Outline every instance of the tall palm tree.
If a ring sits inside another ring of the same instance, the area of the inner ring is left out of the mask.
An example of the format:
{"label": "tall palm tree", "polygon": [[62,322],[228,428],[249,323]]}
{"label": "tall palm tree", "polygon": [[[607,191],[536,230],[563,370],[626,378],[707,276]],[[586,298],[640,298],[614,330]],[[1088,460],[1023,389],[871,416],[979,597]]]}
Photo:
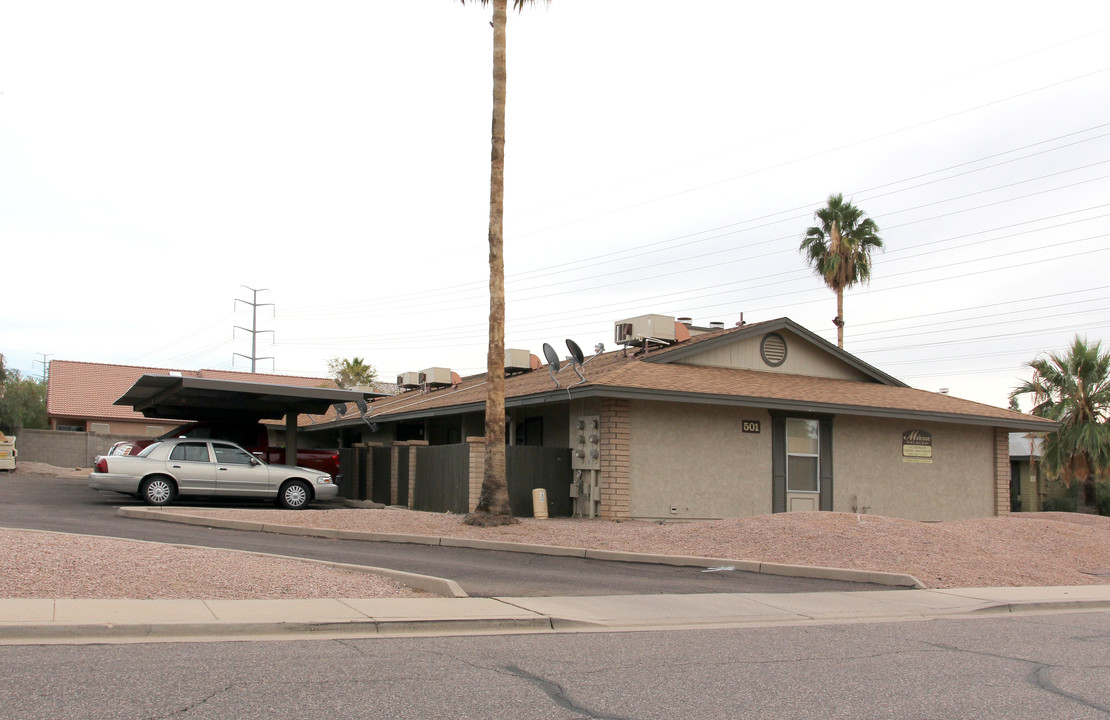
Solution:
{"label": "tall palm tree", "polygon": [[[478,503],[466,521],[472,524],[495,525],[513,522],[507,486],[505,460],[505,381],[504,360],[505,308],[503,230],[504,167],[506,86],[506,33],[508,0],[469,0],[493,5],[493,99],[489,229],[488,233],[490,274],[489,283],[490,305],[488,339],[485,421],[485,447],[483,480]],[[534,0],[512,0],[514,9],[520,11],[527,5],[534,4]]]}
{"label": "tall palm tree", "polygon": [[1089,512],[1096,503],[1095,480],[1110,478],[1110,351],[1102,352],[1100,341],[1091,345],[1077,335],[1066,355],[1051,353],[1045,358],[1038,358],[1025,365],[1033,369],[1033,377],[1013,390],[1010,398],[1026,394],[1032,394],[1034,405],[1032,414],[1059,422],[1059,429],[1046,435],[1042,447],[1041,465],[1050,479],[1060,479],[1067,488],[1073,480],[1083,484],[1082,503]]}
{"label": "tall palm tree", "polygon": [[833,321],[837,328],[838,345],[842,350],[844,346],[844,291],[861,281],[868,282],[871,274],[871,255],[874,250],[883,248],[883,242],[879,236],[877,224],[851,203],[844,201],[842,194],[829,195],[826,206],[815,211],[814,216],[819,225],[808,228],[799,248],[814,271],[837,296],[837,315]]}

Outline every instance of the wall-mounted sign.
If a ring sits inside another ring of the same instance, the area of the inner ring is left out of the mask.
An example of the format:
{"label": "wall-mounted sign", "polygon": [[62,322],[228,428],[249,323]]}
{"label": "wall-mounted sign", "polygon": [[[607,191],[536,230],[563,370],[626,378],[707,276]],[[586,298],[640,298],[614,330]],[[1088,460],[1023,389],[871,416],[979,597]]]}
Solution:
{"label": "wall-mounted sign", "polygon": [[932,463],[932,438],[930,433],[923,430],[916,429],[904,431],[902,438],[902,453],[904,462],[913,463]]}
{"label": "wall-mounted sign", "polygon": [[753,433],[758,434],[761,432],[760,421],[756,420],[742,420],[742,433]]}

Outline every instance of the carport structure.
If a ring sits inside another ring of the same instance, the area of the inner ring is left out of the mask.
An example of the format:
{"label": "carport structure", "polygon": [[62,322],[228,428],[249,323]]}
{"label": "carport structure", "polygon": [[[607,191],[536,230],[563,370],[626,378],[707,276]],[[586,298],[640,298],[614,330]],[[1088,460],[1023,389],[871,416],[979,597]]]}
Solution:
{"label": "carport structure", "polygon": [[147,418],[232,422],[257,422],[264,419],[275,420],[285,419],[286,441],[286,458],[296,458],[298,447],[298,417],[301,413],[323,415],[334,405],[363,404],[368,400],[386,395],[370,391],[321,388],[165,375],[143,374],[114,405],[129,406]]}

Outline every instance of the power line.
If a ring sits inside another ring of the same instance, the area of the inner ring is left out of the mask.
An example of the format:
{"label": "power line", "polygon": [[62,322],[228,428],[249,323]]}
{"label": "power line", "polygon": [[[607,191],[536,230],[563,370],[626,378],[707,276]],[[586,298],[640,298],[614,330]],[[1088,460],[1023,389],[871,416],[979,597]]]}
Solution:
{"label": "power line", "polygon": [[712,182],[589,216],[576,219],[545,228],[514,236],[515,239],[550,231],[661,201],[717,186],[773,170],[780,169],[802,162],[813,159],[927,126],[931,124],[951,119],[980,110],[1095,76],[1108,71],[1110,67],[1106,67],[1097,70],[975,106],[952,113],[828,149]]}
{"label": "power line", "polygon": [[[570,261],[554,265],[548,265],[543,268],[509,274],[507,279],[511,282],[542,271],[545,275],[559,274],[551,269],[587,263],[587,267],[598,263],[593,261],[609,260],[615,256],[641,249],[674,242],[695,237],[706,233],[710,233],[778,216],[802,211],[811,206],[807,205],[764,215],[737,222],[685,234],[675,237],[638,245],[633,247],[592,256],[579,260]],[[1063,139],[1109,126],[1110,123],[1104,123],[1054,137],[985,156],[974,160],[950,166],[901,180],[883,184],[868,189],[853,191],[857,193],[864,193],[892,185],[907,182],[941,172],[980,162]],[[479,289],[484,285],[484,281],[476,281],[438,288],[433,291],[420,291],[392,296],[392,302],[406,302],[412,298],[429,297],[441,297],[452,294],[461,289]],[[696,240],[675,247],[680,247],[690,244],[725,236],[732,233],[726,233]],[[787,218],[760,226],[763,227],[790,219],[799,219],[810,216],[807,212],[803,215]],[[1061,147],[1070,147],[1076,144],[1106,137],[1106,134],[1069,144]],[[309,308],[304,310],[292,310],[291,315],[313,313],[313,309]],[[361,301],[347,305],[358,307],[365,307],[367,303]],[[1053,149],[1020,158],[1024,159],[1060,149]],[[918,208],[909,208],[885,213],[889,215]],[[330,312],[345,305],[328,306]],[[512,236],[513,241],[522,236]],[[747,232],[756,228],[746,228]],[[905,224],[892,227],[904,227]]]}

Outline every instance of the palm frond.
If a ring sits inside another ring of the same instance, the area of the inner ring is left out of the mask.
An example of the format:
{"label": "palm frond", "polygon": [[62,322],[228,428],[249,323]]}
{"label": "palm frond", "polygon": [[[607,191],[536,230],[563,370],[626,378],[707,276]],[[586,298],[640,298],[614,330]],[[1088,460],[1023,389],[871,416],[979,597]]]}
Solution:
{"label": "palm frond", "polygon": [[1034,396],[1032,414],[1061,423],[1058,430],[1045,436],[1042,464],[1050,478],[1059,478],[1067,486],[1073,479],[1082,482],[1094,477],[1106,478],[1110,473],[1110,352],[1102,352],[1100,341],[1091,344],[1077,335],[1066,354],[1052,353],[1025,363],[1033,372],[1033,377],[1017,386],[1011,393],[1011,399],[1027,394]]}
{"label": "palm frond", "polygon": [[[537,0],[513,0],[512,5],[514,10],[521,11],[523,10],[525,6],[534,5]],[[482,5],[487,5],[492,0],[460,0],[461,4],[467,5],[469,1],[472,4],[476,2],[480,3]],[[551,0],[543,0],[544,4],[549,4]]]}

